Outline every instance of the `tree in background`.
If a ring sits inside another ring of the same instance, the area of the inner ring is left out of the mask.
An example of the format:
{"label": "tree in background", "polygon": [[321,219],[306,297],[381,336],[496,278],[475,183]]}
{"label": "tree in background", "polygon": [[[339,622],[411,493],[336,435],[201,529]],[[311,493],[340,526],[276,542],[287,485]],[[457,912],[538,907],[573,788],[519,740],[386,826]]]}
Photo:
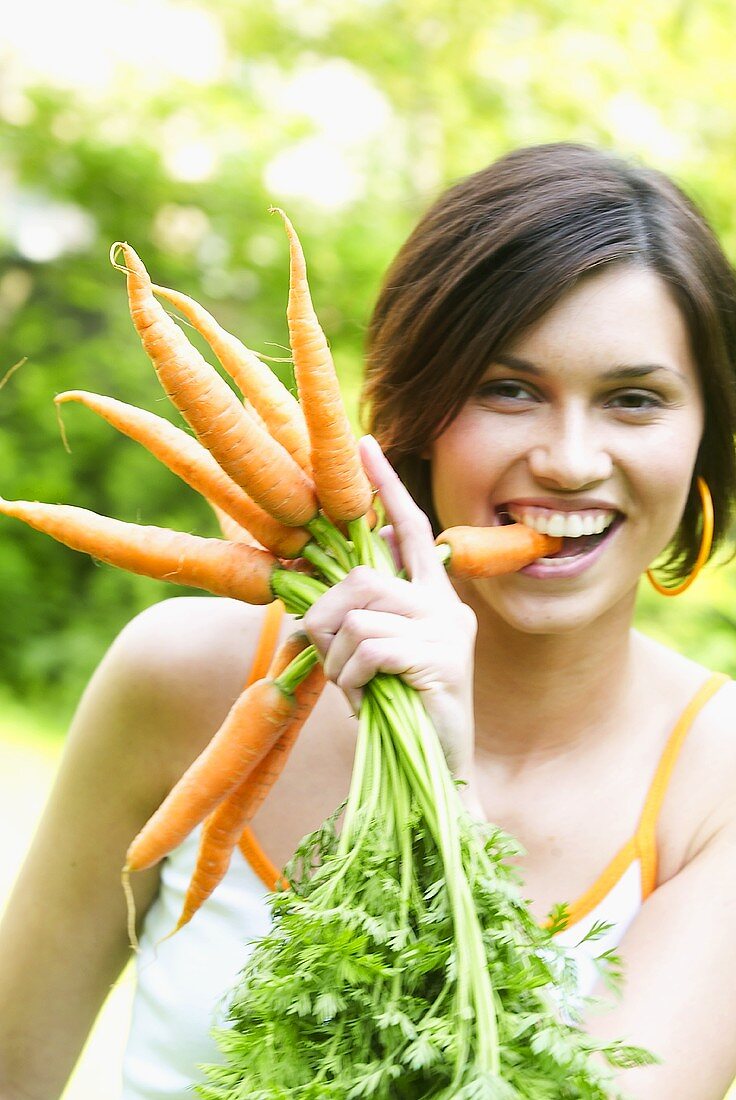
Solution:
{"label": "tree in background", "polygon": [[[256,351],[288,358],[285,311],[289,264],[282,226],[266,212],[272,202],[286,207],[305,244],[314,299],[355,412],[365,325],[384,270],[419,216],[441,188],[519,145],[572,139],[612,148],[669,172],[702,206],[731,255],[736,255],[733,201],[736,75],[730,54],[731,6],[719,0],[642,9],[631,0],[606,10],[577,3],[464,0],[362,0],[358,2],[291,0],[214,0],[206,5],[110,0],[85,13],[84,34],[74,35],[75,3],[60,8],[28,0],[6,20],[0,98],[0,321],[3,371],[25,355],[29,359],[0,392],[0,493],[17,497],[72,503],[123,519],[215,534],[215,519],[200,499],[144,452],[79,407],[64,407],[71,455],[61,445],[52,396],[69,387],[105,392],[175,419],[129,321],[122,281],[106,260],[111,241],[126,238],[139,250],[155,280],[192,294]],[[9,520],[0,527],[0,649],[5,687],[27,698],[43,692],[67,715],[107,644],[135,613],[164,596],[194,594],[95,564]],[[642,585],[641,626],[710,665],[736,675],[733,640],[734,567],[710,571],[681,601],[664,601]],[[288,361],[272,366],[288,382]]]}

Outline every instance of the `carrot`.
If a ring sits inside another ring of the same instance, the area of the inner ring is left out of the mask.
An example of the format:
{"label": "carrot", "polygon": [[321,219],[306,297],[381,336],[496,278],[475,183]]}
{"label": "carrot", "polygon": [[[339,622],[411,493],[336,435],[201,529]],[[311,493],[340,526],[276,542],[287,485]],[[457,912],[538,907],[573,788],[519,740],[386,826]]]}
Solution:
{"label": "carrot", "polygon": [[242,397],[242,404],[248,415],[252,417],[265,432],[269,431],[268,427],[266,423],[252,404],[247,397]]}
{"label": "carrot", "polygon": [[296,697],[286,693],[271,679],[261,679],[247,687],[234,703],[221,726],[205,749],[190,766],[130,845],[126,857],[125,872],[143,870],[152,866],[181,843],[218,803],[244,779],[268,752],[293,715],[296,707]]}
{"label": "carrot", "polygon": [[[296,706],[293,716],[273,746],[247,777],[214,809],[204,824],[195,868],[187,892],[181,914],[172,934],[188,923],[226,874],[235,848],[247,823],[253,818],[281,773],[299,733],[321,694],[325,684],[323,668],[318,663],[295,690]],[[268,672],[268,679],[275,679],[310,642],[304,634],[294,634],[285,641],[276,655]]]}
{"label": "carrot", "polygon": [[[265,609],[260,629],[256,650],[251,662],[247,679],[243,686],[243,690],[257,680],[264,678],[275,679],[282,669],[275,675],[270,674],[273,656],[286,611],[283,600],[277,599]],[[302,649],[293,652],[292,658],[297,655]]]}
{"label": "carrot", "polygon": [[435,541],[438,546],[447,545],[450,549],[448,572],[454,577],[489,577],[519,570],[539,557],[556,552],[562,545],[562,538],[545,535],[520,523],[511,525],[488,527],[456,526],[443,531]]}
{"label": "carrot", "polygon": [[305,471],[312,476],[309,455],[309,439],[302,411],[297,400],[272,371],[259,357],[232,334],[222,328],[212,315],[191,297],[172,289],[152,284],[154,294],[163,297],[177,307],[207,341],[223,367],[234,380],[247,400],[252,403],[272,436],[280,442]]}
{"label": "carrot", "polygon": [[83,508],[19,500],[9,501],[0,497],[0,513],[18,519],[74,549],[89,554],[94,558],[135,573],[192,587],[255,604],[272,603],[271,577],[279,562],[271,553],[244,544],[203,537],[152,526],[138,525],[109,518]]}
{"label": "carrot", "polygon": [[289,526],[301,526],[318,514],[318,503],[312,481],[284,448],[249,416],[234,392],[217,371],[206,362],[155,298],[147,271],[132,247],[125,242],[116,242],[111,249],[111,262],[117,249],[122,248],[126,263],[127,285],[131,317],[166,393],[225,472],[253,498],[257,504],[276,519]]}
{"label": "carrot", "polygon": [[236,790],[230,797],[234,802],[242,796],[241,812],[244,824],[253,818],[281,773],[300,731],[319,698],[326,684],[323,667],[318,663],[296,689],[297,709],[292,720],[261,762],[255,767],[244,787]]}
{"label": "carrot", "polygon": [[77,402],[95,412],[119,430],[145,447],[164,464],[211,503],[216,503],[234,520],[252,534],[261,545],[280,557],[297,557],[311,536],[305,529],[284,526],[265,512],[222,470],[208,450],[194,438],[162,417],[116,399],[82,390],[70,390],[57,395],[54,400],[57,405],[72,401]]}
{"label": "carrot", "polygon": [[227,540],[235,542],[243,542],[249,545],[261,547],[261,545],[250,532],[241,526],[217,505],[210,501],[210,504],[220,526],[221,532]]}
{"label": "carrot", "polygon": [[323,509],[335,524],[346,523],[364,516],[372,505],[372,489],[360,460],[356,442],[345,411],[330,349],[315,313],[307,281],[305,258],[297,235],[289,219],[282,209],[271,207],[282,217],[288,237],[290,254],[290,279],[287,315],[296,381],[310,437],[312,467],[317,494]]}

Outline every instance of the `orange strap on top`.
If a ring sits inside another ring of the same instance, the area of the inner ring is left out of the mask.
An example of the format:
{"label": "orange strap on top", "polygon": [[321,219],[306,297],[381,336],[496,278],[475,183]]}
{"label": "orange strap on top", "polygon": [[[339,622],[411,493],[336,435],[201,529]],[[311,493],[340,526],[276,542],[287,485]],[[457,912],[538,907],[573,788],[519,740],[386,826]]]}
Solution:
{"label": "orange strap on top", "polygon": [[[279,598],[267,606],[254,658],[245,687],[266,675],[276,650],[279,634],[285,611],[285,606]],[[281,877],[279,871],[264,853],[250,829],[245,827],[239,841],[239,848],[269,890],[275,889]]]}
{"label": "orange strap on top", "polygon": [[244,686],[247,687],[265,676],[275,653],[280,629],[285,611],[285,606],[279,598],[267,606],[255,654],[249,675]]}
{"label": "orange strap on top", "polygon": [[654,890],[656,884],[657,864],[656,827],[659,814],[669,781],[681,747],[694,719],[703,706],[720,687],[731,678],[723,673],[715,672],[703,683],[682,712],[666,745],[649,791],[636,835],[641,860],[643,897],[647,898]]}

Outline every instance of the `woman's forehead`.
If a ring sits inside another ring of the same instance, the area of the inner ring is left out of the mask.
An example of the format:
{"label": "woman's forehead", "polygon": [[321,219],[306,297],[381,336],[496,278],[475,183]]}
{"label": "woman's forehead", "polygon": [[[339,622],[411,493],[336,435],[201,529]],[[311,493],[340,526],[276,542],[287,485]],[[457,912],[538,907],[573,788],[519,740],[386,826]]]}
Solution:
{"label": "woman's forehead", "polygon": [[559,373],[582,367],[589,373],[602,374],[640,366],[663,366],[692,382],[697,374],[685,320],[672,292],[663,279],[652,271],[634,266],[591,274],[569,291],[541,318],[503,349],[503,354],[531,365],[530,374]]}

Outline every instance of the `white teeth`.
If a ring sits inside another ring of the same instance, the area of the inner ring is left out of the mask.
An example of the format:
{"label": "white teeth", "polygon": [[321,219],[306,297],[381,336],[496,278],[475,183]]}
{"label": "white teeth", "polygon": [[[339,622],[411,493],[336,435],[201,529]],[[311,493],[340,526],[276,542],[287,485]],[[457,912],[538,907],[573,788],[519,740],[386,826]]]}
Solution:
{"label": "white teeth", "polygon": [[[566,532],[567,526],[564,515],[556,513],[546,520],[546,533],[552,536],[563,536]],[[538,524],[541,517],[538,517],[537,522]],[[543,530],[539,526],[537,530]]]}
{"label": "white teeth", "polygon": [[554,513],[546,515],[529,512],[515,513],[509,509],[509,513],[516,522],[520,522],[544,534],[556,537],[570,537],[574,538],[601,532],[611,525],[615,517],[616,513],[612,511],[594,516],[575,513]]}
{"label": "white teeth", "polygon": [[569,537],[581,537],[584,533],[584,518],[578,515],[574,514],[569,516],[564,528]]}

